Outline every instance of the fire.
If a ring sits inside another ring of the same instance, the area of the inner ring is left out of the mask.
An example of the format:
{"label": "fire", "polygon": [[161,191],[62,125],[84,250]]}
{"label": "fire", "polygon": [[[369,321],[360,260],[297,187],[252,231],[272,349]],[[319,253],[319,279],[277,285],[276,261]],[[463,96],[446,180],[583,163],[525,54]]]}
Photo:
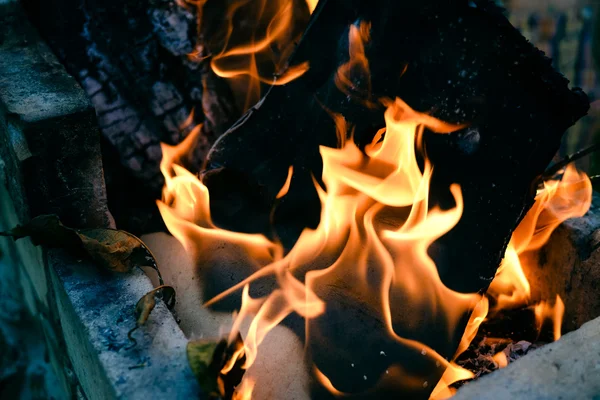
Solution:
{"label": "fire", "polygon": [[[533,207],[513,234],[503,262],[486,296],[454,292],[442,283],[435,264],[427,252],[430,245],[458,224],[463,211],[461,188],[455,184],[448,188],[455,201],[455,207],[446,211],[429,204],[429,188],[434,169],[422,149],[422,135],[425,128],[443,136],[460,128],[414,110],[400,99],[371,99],[368,62],[365,47],[369,40],[370,25],[362,24],[349,29],[349,61],[338,70],[335,81],[339,89],[362,99],[366,106],[385,105],[385,124],[363,152],[346,136],[352,136],[343,117],[333,114],[340,148],[320,147],[323,164],[322,176],[326,190],[315,184],[322,204],[319,226],[303,231],[293,249],[286,254],[280,243],[262,235],[233,232],[218,228],[211,220],[208,190],[197,177],[179,165],[178,160],[193,146],[198,127],[178,146],[163,145],[162,171],[166,183],[158,206],[167,227],[203,269],[210,267],[212,250],[222,243],[229,245],[237,262],[249,267],[251,272],[247,278],[205,303],[209,306],[241,290],[241,306],[230,332],[231,341],[241,332],[245,345],[234,358],[245,356],[245,370],[255,362],[261,345],[272,330],[293,313],[305,319],[307,350],[319,330],[337,296],[342,296],[349,309],[365,309],[383,324],[381,335],[406,352],[420,353],[429,364],[447,370],[431,395],[435,399],[448,398],[452,393],[450,386],[454,381],[472,378],[472,373],[445,359],[432,348],[409,337],[417,321],[418,329],[444,326],[447,342],[452,342],[455,330],[470,313],[470,318],[455,358],[467,348],[490,310],[492,314],[503,308],[533,306],[539,326],[545,318],[552,318],[556,340],[560,336],[561,298],[533,305],[523,255],[543,246],[554,229],[565,219],[583,215],[591,204],[591,184],[586,176],[569,166],[562,174],[562,179],[544,183]],[[274,80],[263,79],[258,72],[257,58],[266,51],[289,40],[293,16],[292,1],[261,1],[260,15],[269,15],[264,33],[251,35],[247,43],[231,45],[234,15],[245,2],[233,2],[227,13],[227,34],[223,51],[212,56],[211,66],[218,75],[228,78],[248,77],[246,106],[259,98],[260,82],[286,83],[306,72],[307,65],[287,69],[287,73]],[[375,382],[383,384],[393,378],[404,388],[424,388],[433,383],[421,380],[393,363]],[[315,363],[313,370],[317,379],[335,395],[344,395],[331,372]],[[252,286],[265,277],[276,283],[267,295],[255,298],[250,295]],[[237,399],[251,399],[255,378],[247,373],[236,393]],[[294,170],[289,166],[288,177],[276,198],[287,196]],[[313,11],[317,1],[307,1],[308,8]],[[331,343],[331,351],[335,352],[336,343]],[[497,357],[500,365],[508,361]]]}
{"label": "fire", "polygon": [[[584,216],[591,204],[592,192],[591,182],[585,173],[577,171],[574,166],[570,165],[562,173],[562,178],[544,182],[544,188],[539,190],[534,205],[516,229],[508,246],[504,260],[497,273],[488,291],[488,295],[496,301],[494,311],[509,308],[528,306],[535,306],[538,320],[543,316],[558,315],[563,301],[558,297],[554,302],[557,306],[555,312],[547,300],[537,306],[530,304],[531,295],[530,286],[525,273],[528,269],[527,263],[532,261],[524,256],[529,252],[539,250],[549,239],[553,231],[566,219]],[[556,340],[560,337],[560,325],[563,318],[553,317]]]}
{"label": "fire", "polygon": [[318,3],[318,0],[306,0],[307,5],[311,14],[313,13]]}
{"label": "fire", "polygon": [[[459,356],[468,346],[475,336],[479,327],[488,315],[487,298],[495,304],[489,319],[502,310],[527,306],[533,308],[538,332],[546,320],[552,324],[554,341],[561,337],[561,328],[564,311],[564,303],[558,294],[555,299],[542,300],[532,305],[530,285],[526,275],[531,258],[526,257],[527,253],[538,250],[548,241],[553,231],[566,219],[584,216],[591,204],[592,196],[592,185],[586,174],[577,170],[573,165],[569,165],[562,173],[562,178],[544,182],[544,188],[538,191],[534,204],[513,234],[506,251],[504,259],[486,294],[485,306],[477,307],[474,311],[455,357]],[[433,394],[431,399],[442,399],[450,397],[454,392],[447,388],[448,381],[450,385],[460,379],[453,379],[453,371],[447,370]],[[501,352],[493,356],[500,369],[509,364],[505,353]]]}
{"label": "fire", "polygon": [[508,246],[504,261],[498,270],[497,274],[487,293],[496,301],[496,309],[511,308],[528,305],[531,293],[529,283],[525,275],[527,259],[523,257],[526,253],[540,249],[548,240],[553,231],[566,219],[584,216],[591,204],[592,190],[591,183],[585,173],[580,172],[570,164],[564,171],[561,179],[544,182],[544,188],[539,191],[534,205],[516,229]]}
{"label": "fire", "polygon": [[549,305],[548,301],[542,301],[534,307],[536,321],[539,331],[545,320],[549,320],[553,326],[553,335],[555,341],[561,338],[561,326],[564,313],[564,303],[558,294],[553,305]]}
{"label": "fire", "polygon": [[371,106],[375,105],[371,101],[371,83],[369,63],[365,51],[365,47],[370,41],[370,36],[371,24],[367,22],[363,21],[357,26],[351,25],[349,31],[349,61],[340,66],[335,77],[335,83],[338,89],[352,97],[362,99],[366,106]]}
{"label": "fire", "polygon": [[[449,336],[462,317],[481,301],[481,295],[456,293],[443,285],[433,262],[426,253],[429,245],[457,223],[462,213],[462,199],[459,186],[453,185],[449,188],[457,205],[452,209],[444,211],[428,205],[428,190],[433,168],[426,160],[423,172],[419,167],[414,144],[426,127],[442,135],[457,130],[456,126],[443,123],[413,110],[399,99],[384,101],[388,108],[385,114],[386,128],[379,133],[363,153],[351,140],[340,149],[322,147],[323,178],[328,191],[318,188],[322,204],[321,222],[315,230],[305,229],[295,246],[285,257],[279,245],[262,236],[230,232],[216,228],[210,220],[208,191],[198,179],[174,163],[193,139],[177,147],[164,146],[163,172],[166,179],[164,198],[159,207],[168,228],[196,257],[203,253],[202,248],[215,239],[227,240],[238,245],[246,260],[267,259],[249,278],[208,302],[209,305],[242,288],[242,306],[231,333],[233,338],[248,317],[251,321],[244,339],[245,368],[252,365],[261,344],[270,331],[293,312],[307,319],[307,334],[310,338],[310,321],[325,313],[327,305],[323,298],[331,284],[348,288],[348,298],[361,300],[385,322],[387,334],[401,346],[420,352],[440,365],[449,366],[447,361],[426,345],[400,336],[396,333],[399,327],[406,329],[412,323],[403,310],[393,307],[407,299],[411,305],[411,313],[429,316],[428,324],[446,320]],[[268,275],[276,276],[277,286],[268,296],[256,299],[249,296],[250,285],[258,279]],[[383,211],[390,207],[401,209],[395,217],[396,228],[383,225],[379,219]],[[279,195],[285,195],[294,169],[290,169],[287,181]],[[461,379],[471,375],[463,370],[457,376]],[[454,364],[450,370],[461,371]]]}
{"label": "fire", "polygon": [[[198,21],[199,47],[187,56],[195,62],[209,59],[212,70],[219,76],[228,80],[237,96],[243,97],[243,109],[246,110],[258,102],[261,95],[261,84],[276,85],[283,85],[297,78],[306,72],[310,66],[306,62],[295,65],[288,65],[287,61],[306,23],[301,16],[302,11],[293,0],[227,0],[225,16],[218,16],[223,19],[222,31],[211,35],[219,39],[219,43],[205,42],[207,38],[202,35],[203,24],[212,22],[203,20],[203,16],[211,10],[205,12],[206,0],[180,0],[179,4],[185,7],[195,7]],[[315,9],[317,0],[309,0],[306,4],[310,13]]]}

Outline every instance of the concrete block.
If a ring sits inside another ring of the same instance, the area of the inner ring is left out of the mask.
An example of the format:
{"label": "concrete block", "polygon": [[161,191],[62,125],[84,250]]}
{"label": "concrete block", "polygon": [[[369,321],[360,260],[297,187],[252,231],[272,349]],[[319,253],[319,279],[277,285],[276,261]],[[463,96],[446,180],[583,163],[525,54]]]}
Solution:
{"label": "concrete block", "polygon": [[130,274],[113,274],[100,272],[97,267],[86,262],[72,258],[64,251],[55,250],[47,253],[53,292],[56,297],[58,313],[69,356],[87,398],[91,400],[170,398],[202,398],[199,387],[188,364],[186,354],[187,339],[164,304],[159,302],[145,325],[132,335],[138,343],[133,349],[126,333],[135,325],[134,307],[138,300],[153,287],[148,277],[141,271],[135,271]]}
{"label": "concrete block", "polygon": [[42,213],[58,213],[66,223],[76,226],[106,226],[110,224],[110,216],[107,209],[100,146],[100,135],[93,110],[84,92],[58,61],[30,24],[20,6],[16,3],[0,4],[0,102],[0,156],[4,164],[4,180],[12,195],[20,220],[27,220],[30,216]]}

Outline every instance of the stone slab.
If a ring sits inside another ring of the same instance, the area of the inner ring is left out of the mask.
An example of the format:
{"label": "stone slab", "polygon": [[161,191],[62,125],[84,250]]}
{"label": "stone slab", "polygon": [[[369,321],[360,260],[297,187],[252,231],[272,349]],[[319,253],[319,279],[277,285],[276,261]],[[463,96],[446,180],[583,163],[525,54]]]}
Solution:
{"label": "stone slab", "polygon": [[199,387],[188,364],[186,354],[187,339],[164,304],[158,302],[146,325],[132,334],[138,344],[132,348],[126,333],[135,325],[134,307],[138,300],[153,287],[148,277],[141,271],[135,271],[130,274],[118,274],[102,273],[93,265],[73,258],[63,251],[54,250],[47,253],[53,291],[56,297],[62,329],[71,361],[88,400],[169,398],[178,399],[202,398]]}

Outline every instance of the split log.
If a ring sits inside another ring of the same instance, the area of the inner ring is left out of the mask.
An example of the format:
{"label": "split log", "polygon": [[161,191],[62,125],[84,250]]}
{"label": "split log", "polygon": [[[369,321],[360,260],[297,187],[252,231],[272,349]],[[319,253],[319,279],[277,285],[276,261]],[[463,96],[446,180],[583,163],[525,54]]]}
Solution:
{"label": "split log", "polygon": [[[425,147],[435,170],[430,190],[431,203],[446,208],[454,205],[446,190],[452,182],[460,184],[464,199],[464,212],[458,225],[432,245],[430,251],[445,285],[464,293],[485,291],[495,274],[512,233],[532,204],[538,179],[558,149],[563,132],[589,110],[587,96],[579,89],[569,90],[567,80],[551,68],[551,62],[511,25],[492,1],[448,1],[400,2],[393,0],[350,1],[321,0],[290,64],[311,63],[309,72],[287,85],[272,88],[262,101],[216,142],[209,155],[204,180],[211,193],[211,211],[217,224],[235,230],[268,233],[270,209],[287,176],[290,163],[295,171],[288,194],[278,206],[274,224],[287,246],[292,246],[303,228],[317,226],[320,204],[310,175],[321,176],[319,145],[336,146],[335,126],[329,112],[339,113],[355,126],[357,142],[366,144],[383,124],[383,108],[364,108],[362,101],[339,91],[335,83],[335,73],[348,59],[348,33],[350,25],[366,21],[371,23],[371,40],[365,49],[371,72],[371,98],[400,97],[412,107],[448,122],[467,124],[467,128],[449,135],[424,134]],[[393,362],[409,367],[411,379],[424,384],[416,388],[399,385],[406,398],[426,398],[443,372],[416,352],[394,346],[384,332],[382,319],[366,306],[334,285],[321,293],[328,305],[325,315],[311,322],[311,333],[324,341],[309,343],[315,362],[340,390],[362,396],[379,398],[387,393],[366,392]],[[426,343],[447,358],[452,357],[466,324],[467,315],[449,343],[437,332],[442,321],[429,321],[413,331],[410,337]],[[396,304],[397,314],[410,310],[410,304]],[[379,356],[382,345],[390,357]],[[251,214],[252,226],[244,223]]]}

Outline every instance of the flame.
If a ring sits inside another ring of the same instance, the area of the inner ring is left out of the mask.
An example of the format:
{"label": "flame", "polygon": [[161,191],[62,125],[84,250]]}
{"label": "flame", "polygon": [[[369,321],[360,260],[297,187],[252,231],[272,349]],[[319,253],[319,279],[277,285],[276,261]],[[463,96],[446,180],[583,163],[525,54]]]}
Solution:
{"label": "flame", "polygon": [[[584,216],[591,204],[592,194],[591,182],[585,173],[578,171],[573,165],[569,165],[562,173],[562,178],[544,182],[544,188],[538,191],[534,204],[514,232],[509,243],[502,263],[484,298],[474,309],[454,359],[465,351],[474,338],[480,326],[488,316],[489,298],[495,301],[493,312],[524,306],[531,306],[534,311],[536,325],[539,331],[546,320],[552,324],[554,340],[561,338],[561,326],[564,313],[564,303],[558,294],[552,306],[548,300],[542,300],[536,304],[531,304],[531,288],[525,272],[531,259],[524,257],[527,253],[541,248],[549,239],[553,231],[566,219]],[[445,373],[432,394],[430,400],[438,400],[451,397],[457,391],[448,386],[463,378],[458,376],[452,369],[448,369]],[[493,358],[499,369],[507,366],[509,362],[505,352],[499,352]]]}
{"label": "flame", "polygon": [[[404,313],[393,307],[404,299],[410,299],[414,313],[431,316],[430,324],[441,319],[447,322],[449,336],[461,318],[478,304],[477,309],[487,309],[487,303],[479,294],[460,294],[443,286],[434,263],[427,254],[428,245],[454,227],[462,214],[462,195],[457,184],[449,188],[457,205],[452,209],[443,211],[428,204],[428,190],[433,169],[426,159],[423,172],[419,167],[414,142],[419,140],[425,126],[441,135],[456,130],[457,126],[444,123],[412,109],[400,99],[386,101],[385,126],[366,148],[364,153],[350,140],[340,149],[321,147],[323,162],[323,178],[327,191],[317,186],[322,205],[321,223],[315,230],[306,229],[301,235],[296,246],[286,256],[277,244],[260,235],[241,234],[216,228],[210,220],[207,189],[198,179],[174,163],[193,139],[188,139],[178,147],[163,146],[164,156],[162,168],[166,181],[163,200],[158,203],[167,227],[186,249],[199,257],[206,245],[217,238],[237,244],[248,262],[260,255],[268,262],[259,266],[253,275],[208,302],[207,306],[238,290],[242,289],[242,305],[231,332],[231,339],[241,330],[242,321],[250,317],[251,323],[244,339],[245,368],[251,367],[260,346],[269,332],[291,313],[297,313],[309,321],[324,314],[327,304],[321,297],[333,281],[351,289],[346,295],[366,302],[385,322],[387,332],[398,344],[417,351],[456,373],[456,379],[465,379],[470,373],[448,362],[433,349],[419,342],[402,337],[396,333],[398,328],[411,325]],[[276,276],[277,286],[268,296],[254,299],[249,294],[250,284],[267,275]],[[394,229],[384,226],[380,222],[383,211],[391,207],[397,209],[408,208],[408,212],[396,212]],[[294,170],[290,168],[287,181],[277,197],[285,196]],[[265,257],[265,253],[276,256]]]}
{"label": "flame", "polygon": [[312,14],[316,8],[317,4],[318,4],[318,0],[306,0],[306,3],[308,7],[310,13]]}
{"label": "flame", "polygon": [[[179,161],[193,144],[199,130],[199,126],[178,146],[163,145],[162,173],[165,177],[163,197],[158,206],[167,228],[203,268],[210,268],[212,249],[223,243],[228,243],[237,262],[252,267],[250,276],[207,302],[207,306],[241,290],[242,303],[230,333],[230,342],[241,332],[244,337],[244,346],[223,369],[224,374],[243,354],[246,370],[255,362],[261,345],[272,330],[291,314],[297,314],[306,320],[306,342],[310,342],[314,322],[326,315],[330,290],[341,290],[351,304],[366,308],[385,324],[384,333],[399,346],[419,353],[447,370],[431,395],[433,400],[452,396],[451,383],[473,377],[472,373],[443,357],[427,345],[403,336],[413,326],[416,315],[424,327],[445,324],[448,342],[465,316],[470,313],[470,319],[454,359],[469,346],[492,304],[492,312],[509,307],[530,306],[531,291],[526,276],[523,255],[544,245],[555,228],[565,219],[585,214],[591,202],[591,184],[586,175],[568,166],[559,179],[544,183],[533,207],[516,229],[508,246],[504,260],[486,296],[454,292],[442,283],[435,264],[427,252],[430,245],[457,224],[463,212],[461,188],[455,184],[448,188],[455,201],[455,208],[444,210],[429,205],[429,188],[434,169],[422,149],[422,135],[425,127],[438,134],[450,133],[462,127],[443,122],[412,109],[400,99],[377,99],[386,107],[384,125],[362,152],[348,137],[350,128],[342,116],[330,113],[335,120],[339,148],[320,147],[323,164],[322,177],[326,190],[315,184],[321,203],[320,223],[317,228],[304,230],[293,249],[286,255],[280,243],[262,235],[233,232],[216,227],[211,220],[208,190],[197,177],[181,166]],[[249,76],[247,104],[257,96],[260,82],[267,82],[258,73],[257,56],[288,36],[293,13],[291,3],[277,0],[276,10],[263,36],[253,35],[247,44],[229,45],[233,16],[245,2],[234,2],[227,15],[229,27],[225,48],[211,58],[211,66],[218,75],[229,78]],[[349,36],[349,61],[340,67],[335,77],[337,88],[369,105],[373,105],[366,47],[370,39],[370,24],[350,25]],[[553,320],[555,337],[559,338],[563,304],[558,296],[551,307],[546,301],[534,307],[539,327],[547,317]],[[256,281],[271,276],[276,283],[268,295],[257,298],[250,297],[250,288]],[[389,371],[408,385],[428,386],[396,365],[391,365]],[[315,365],[313,369],[318,381],[335,395],[342,396],[334,381]],[[250,399],[254,383],[252,376],[245,376],[236,393],[237,399]],[[286,83],[306,72],[307,65],[290,69],[274,83]],[[277,195],[277,200],[288,194],[294,170],[290,166],[286,181]],[[410,303],[409,309],[399,309],[397,304]],[[499,366],[506,362],[497,354]]]}
{"label": "flame", "polygon": [[[457,390],[450,386],[458,381],[470,379],[474,377],[473,373],[461,367],[454,362],[450,362],[450,367],[446,369],[440,380],[434,389],[429,400],[443,400],[452,397]],[[488,297],[483,297],[477,304],[473,310],[464,333],[454,357],[454,360],[467,349],[475,337],[479,328],[484,321],[489,309],[489,302]]]}
{"label": "flame", "polygon": [[252,393],[254,388],[255,382],[251,379],[243,379],[239,386],[237,387],[235,392],[231,400],[252,400]]}
{"label": "flame", "polygon": [[[544,188],[538,191],[534,205],[521,222],[513,234],[507,249],[504,260],[488,290],[488,295],[496,300],[496,305],[494,311],[504,309],[530,305],[531,293],[530,286],[525,273],[528,269],[527,263],[532,261],[523,256],[529,252],[540,249],[549,239],[553,231],[566,219],[584,216],[591,204],[592,192],[591,182],[585,173],[578,171],[573,165],[569,165],[562,173],[562,178],[544,182]],[[546,316],[551,314],[547,312],[536,311],[536,315]],[[560,325],[560,321],[554,317],[554,323]],[[539,305],[535,307],[548,308],[547,301],[545,306]],[[557,304],[563,302],[558,297]]]}
{"label": "flame", "polygon": [[285,182],[284,186],[282,188],[276,196],[276,199],[279,199],[285,196],[288,192],[291,184],[291,180],[293,175],[293,166],[290,166],[288,171],[288,175]]}
{"label": "flame", "polygon": [[[542,247],[554,229],[565,219],[585,214],[591,203],[591,184],[586,175],[569,166],[561,179],[547,182],[538,194],[534,205],[515,231],[507,249],[506,256],[486,297],[453,292],[441,283],[434,263],[427,254],[428,246],[457,223],[462,213],[462,198],[457,184],[448,188],[455,198],[456,208],[444,211],[428,206],[428,189],[433,170],[426,158],[423,171],[419,169],[413,144],[426,126],[442,135],[456,128],[413,110],[400,100],[386,101],[385,126],[362,153],[351,140],[338,149],[322,147],[324,191],[317,186],[322,204],[321,222],[315,230],[305,229],[294,248],[285,257],[279,245],[262,236],[231,232],[214,227],[210,219],[208,190],[196,177],[178,165],[177,161],[194,142],[199,126],[178,146],[163,145],[164,158],[161,167],[166,180],[162,202],[157,203],[168,228],[187,250],[198,256],[214,239],[236,244],[248,262],[260,260],[253,275],[207,303],[211,304],[242,288],[242,306],[231,331],[232,339],[240,330],[243,319],[252,319],[244,341],[245,368],[253,364],[261,344],[270,331],[291,313],[297,313],[308,321],[324,314],[327,305],[319,295],[330,282],[342,282],[354,291],[348,295],[364,299],[381,313],[390,336],[409,348],[421,349],[447,369],[432,394],[432,399],[442,399],[453,395],[449,385],[458,380],[469,379],[473,374],[452,362],[448,362],[428,346],[396,335],[396,326],[403,321],[394,311],[395,298],[410,298],[412,308],[425,314],[445,315],[450,333],[464,314],[473,311],[456,355],[467,349],[488,312],[489,297],[495,301],[494,312],[502,308],[529,305],[530,289],[524,270],[524,253]],[[538,327],[547,318],[553,322],[555,339],[560,338],[560,322],[565,308],[558,295],[552,307],[547,300],[534,306]],[[270,295],[255,300],[249,296],[251,282],[268,275],[275,275],[278,286]],[[396,228],[382,227],[380,219],[386,207],[409,207],[408,215],[396,216]],[[323,373],[315,367],[317,379],[335,394],[342,394]],[[277,198],[284,197],[289,189],[294,168],[290,168],[286,182]],[[239,391],[240,398],[249,398],[252,385],[244,382]],[[508,363],[506,356],[498,354],[493,358],[501,368]],[[380,280],[373,280],[368,268],[375,269]],[[307,264],[320,266],[306,270]],[[340,122],[337,129],[343,129],[345,125]],[[298,276],[304,274],[304,284]]]}
{"label": "flame", "polygon": [[553,336],[555,341],[561,338],[561,328],[564,311],[564,303],[558,294],[555,300],[554,305],[550,305],[548,301],[542,301],[534,307],[534,311],[538,330],[541,330],[541,327],[545,320],[551,321],[553,328]]}
{"label": "flame", "polygon": [[339,90],[355,99],[360,99],[362,103],[369,107],[373,107],[375,103],[371,101],[371,83],[369,62],[366,55],[365,47],[370,41],[371,22],[361,21],[359,25],[350,25],[349,32],[349,61],[343,64],[339,67],[335,77],[335,84]]}
{"label": "flame", "polygon": [[[261,95],[261,83],[272,85],[284,85],[304,74],[309,68],[308,62],[290,66],[286,62],[294,48],[300,34],[298,13],[302,9],[294,6],[295,0],[229,0],[223,20],[222,32],[211,35],[220,39],[220,49],[209,53],[208,47],[215,47],[211,42],[207,44],[202,32],[203,24],[211,21],[203,21],[205,0],[180,0],[179,3],[185,7],[194,6],[197,10],[198,30],[199,34],[198,47],[187,56],[196,63],[209,59],[211,68],[218,76],[229,80],[237,96],[244,97],[244,111],[257,103]],[[316,1],[306,3],[311,13],[316,6]],[[241,17],[243,22],[239,23]]]}
{"label": "flame", "polygon": [[450,398],[456,393],[456,389],[449,386],[458,381],[472,379],[475,375],[470,371],[466,370],[453,362],[451,362],[433,391],[430,396],[430,400],[441,400]]}
{"label": "flame", "polygon": [[498,368],[503,368],[507,366],[508,364],[508,358],[504,352],[502,351],[496,354],[492,357],[498,366]]}

